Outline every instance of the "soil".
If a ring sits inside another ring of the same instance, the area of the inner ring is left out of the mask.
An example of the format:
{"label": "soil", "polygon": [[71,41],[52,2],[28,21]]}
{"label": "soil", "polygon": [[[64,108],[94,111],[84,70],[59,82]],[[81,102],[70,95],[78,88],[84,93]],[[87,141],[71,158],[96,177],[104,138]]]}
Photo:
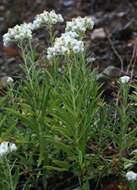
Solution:
{"label": "soil", "polygon": [[[46,9],[54,9],[58,12],[62,13],[67,20],[73,17],[81,15],[81,16],[90,15],[94,18],[95,24],[94,30],[88,34],[89,49],[89,55],[95,58],[94,66],[99,67],[100,72],[109,65],[113,65],[117,67],[121,67],[121,61],[123,61],[125,67],[130,63],[133,47],[136,42],[137,34],[137,16],[136,12],[137,8],[137,0],[105,0],[105,4],[103,0],[58,0],[60,1],[52,0],[35,0],[35,4],[33,0],[26,1],[28,0],[17,1],[19,0],[1,0],[0,3],[0,67],[0,77],[4,75],[16,76],[19,71],[18,64],[19,66],[18,51],[14,48],[3,48],[2,41],[2,35],[6,32],[8,28],[20,23],[24,22],[31,21],[36,14],[41,12]],[[41,41],[45,41],[44,35],[41,31],[38,36]]]}
{"label": "soil", "polygon": [[[2,35],[6,32],[8,28],[26,21],[26,22],[31,21],[36,14],[41,12],[46,9],[49,10],[54,9],[58,12],[62,13],[67,21],[68,20],[76,16],[80,16],[91,15],[95,22],[95,26],[93,31],[87,34],[89,62],[89,66],[93,67],[97,67],[100,73],[104,72],[104,70],[110,66],[114,66],[113,68],[121,69],[120,75],[129,74],[131,73],[126,73],[127,67],[131,62],[133,58],[136,62],[137,53],[135,51],[134,57],[132,56],[133,49],[137,43],[137,0],[82,0],[34,0],[20,0],[1,0],[0,3],[0,79],[4,76],[10,76],[17,79],[20,73],[20,69],[19,64],[21,64],[21,58],[20,60],[18,49],[14,47],[4,48],[2,44]],[[108,180],[107,178],[107,186],[104,181],[101,190],[117,190],[120,183],[118,179]],[[45,35],[44,31],[39,31],[36,37],[40,40],[39,50],[45,46],[46,42]],[[116,78],[120,76],[113,76],[110,74],[109,78]],[[133,77],[136,77],[136,69],[134,69]],[[61,189],[61,187],[57,188],[54,188],[54,190]],[[94,61],[90,59],[94,57]],[[121,68],[123,63],[123,70]],[[38,61],[42,62],[42,59]],[[58,28],[61,30],[63,28]]]}

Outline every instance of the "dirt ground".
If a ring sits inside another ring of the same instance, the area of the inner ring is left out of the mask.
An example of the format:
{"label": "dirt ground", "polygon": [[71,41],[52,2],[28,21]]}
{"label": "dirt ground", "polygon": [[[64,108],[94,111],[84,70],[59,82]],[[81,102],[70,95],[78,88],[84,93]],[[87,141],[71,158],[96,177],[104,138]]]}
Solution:
{"label": "dirt ground", "polygon": [[[127,64],[128,65],[131,59],[134,44],[136,43],[137,33],[137,0],[104,0],[106,1],[100,0],[57,0],[21,0],[22,1],[14,0],[1,0],[0,3],[0,77],[7,75],[16,76],[19,71],[18,64],[19,66],[19,61],[16,56],[18,55],[17,51],[13,49],[7,49],[3,48],[2,43],[2,35],[6,32],[8,28],[25,21],[31,21],[36,14],[41,12],[46,9],[49,10],[54,9],[58,12],[62,13],[67,20],[73,17],[78,16],[90,15],[94,18],[95,24],[94,30],[88,35],[89,49],[89,59],[91,56],[95,58],[94,65],[98,67],[101,71],[105,68],[110,65],[115,65],[116,67],[120,67],[122,61],[125,68]],[[44,34],[40,34],[39,38],[40,38],[42,42]]]}

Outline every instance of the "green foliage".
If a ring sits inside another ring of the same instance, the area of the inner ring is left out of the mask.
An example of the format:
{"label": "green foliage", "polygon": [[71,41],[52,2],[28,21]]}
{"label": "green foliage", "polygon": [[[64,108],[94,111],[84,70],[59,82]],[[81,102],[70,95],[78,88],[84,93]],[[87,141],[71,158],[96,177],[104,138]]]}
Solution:
{"label": "green foliage", "polygon": [[15,164],[16,166],[16,160],[11,163],[10,163],[9,159],[5,156],[1,158],[0,159],[0,184],[1,190],[16,190],[17,185],[19,180],[20,174],[19,175],[19,170],[20,169],[16,168]]}
{"label": "green foliage", "polygon": [[[37,188],[37,182],[42,181],[43,187],[47,189],[49,178],[53,176],[53,173],[66,172],[73,174],[78,180],[81,189],[86,190],[90,189],[88,181],[90,179],[94,180],[113,173],[119,176],[123,175],[127,169],[135,164],[137,159],[136,154],[130,151],[136,149],[137,142],[136,137],[137,133],[136,124],[136,99],[137,86],[134,87],[135,91],[130,97],[129,92],[130,86],[126,83],[119,83],[118,89],[117,100],[111,104],[107,104],[103,99],[101,86],[96,82],[96,72],[91,70],[87,67],[85,54],[80,54],[67,56],[55,58],[52,63],[45,69],[41,68],[35,61],[35,51],[29,47],[29,49],[22,49],[24,63],[21,68],[24,73],[24,77],[16,88],[12,86],[8,89],[5,97],[0,99],[0,107],[4,110],[0,115],[0,128],[1,136],[0,141],[8,140],[15,141],[18,147],[17,153],[9,157],[0,159],[0,175],[1,179],[0,184],[1,189],[16,189],[17,184],[20,183],[20,177],[25,177],[24,189]],[[64,61],[64,68],[63,73],[58,70],[62,68],[61,62]],[[133,107],[129,102],[134,102]]]}

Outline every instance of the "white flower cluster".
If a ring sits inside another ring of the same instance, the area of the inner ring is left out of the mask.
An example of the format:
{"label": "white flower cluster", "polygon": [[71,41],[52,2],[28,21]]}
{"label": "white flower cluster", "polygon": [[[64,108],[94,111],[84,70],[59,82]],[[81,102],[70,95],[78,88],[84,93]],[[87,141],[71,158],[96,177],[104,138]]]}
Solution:
{"label": "white flower cluster", "polygon": [[43,26],[50,25],[48,26],[54,25],[59,22],[60,22],[60,23],[64,21],[64,20],[61,14],[56,14],[54,10],[53,10],[49,12],[48,11],[44,11],[44,12],[36,16],[33,22],[33,29],[37,29]]}
{"label": "white flower cluster", "polygon": [[62,37],[56,38],[56,39],[53,47],[49,47],[47,50],[47,58],[50,59],[55,56],[60,55],[70,54],[71,52],[76,53],[83,52],[84,50],[84,43],[81,39],[80,41],[81,34],[84,34],[88,29],[92,29],[94,25],[92,18],[88,17],[81,18],[83,17],[76,17],[78,18],[73,18],[72,21],[68,21],[66,24],[65,33],[60,36]]}
{"label": "white flower cluster", "polygon": [[13,143],[6,141],[4,143],[3,141],[0,145],[0,156],[2,156],[9,153],[13,151],[16,151],[17,149],[16,145]]}
{"label": "white flower cluster", "polygon": [[49,47],[47,50],[47,57],[49,60],[53,58],[54,56],[61,55],[65,55],[65,54],[69,55],[71,52],[76,53],[83,52],[84,50],[84,42],[80,40],[76,39],[78,37],[77,33],[73,32],[67,32],[63,34],[62,33],[61,37],[56,38],[55,41],[54,45],[53,47]]}
{"label": "white flower cluster", "polygon": [[80,38],[79,37],[79,35],[75,32],[70,31],[68,32],[62,33],[61,36],[62,38],[69,37],[76,39]]}
{"label": "white flower cluster", "polygon": [[120,82],[123,83],[128,83],[130,81],[130,77],[128,76],[124,76],[120,77]]}
{"label": "white flower cluster", "polygon": [[7,33],[3,35],[3,38],[4,46],[8,47],[6,46],[8,46],[13,42],[15,42],[24,41],[25,39],[30,40],[32,39],[32,24],[30,23],[23,23],[25,24],[17,25],[14,27],[13,28],[9,28]]}
{"label": "white flower cluster", "polygon": [[130,171],[126,173],[126,177],[128,181],[133,181],[137,180],[137,173],[133,172],[134,171]]}
{"label": "white flower cluster", "polygon": [[14,82],[13,78],[11,77],[7,77],[7,83],[10,84]]}
{"label": "white flower cluster", "polygon": [[66,29],[64,30],[69,31],[71,31],[79,33],[84,33],[89,29],[93,29],[94,23],[91,17],[87,17],[81,18],[83,17],[76,17],[78,18],[73,18],[72,21],[68,21],[66,24]]}
{"label": "white flower cluster", "polygon": [[7,33],[3,35],[3,42],[5,47],[7,47],[12,43],[24,42],[24,40],[31,40],[32,38],[32,34],[33,30],[37,29],[43,26],[49,26],[56,24],[58,22],[63,22],[64,20],[61,14],[56,14],[54,10],[53,10],[49,12],[45,11],[42,13],[36,16],[33,22],[34,23],[25,23],[20,25],[16,25],[15,27],[9,29]]}

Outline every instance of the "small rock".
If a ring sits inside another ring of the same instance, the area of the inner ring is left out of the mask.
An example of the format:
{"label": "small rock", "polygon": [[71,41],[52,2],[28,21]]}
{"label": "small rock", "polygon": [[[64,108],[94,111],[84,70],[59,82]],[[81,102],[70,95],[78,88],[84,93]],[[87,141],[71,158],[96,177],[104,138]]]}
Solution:
{"label": "small rock", "polygon": [[98,74],[96,78],[99,83],[108,83],[108,81],[110,81],[108,77],[102,73],[101,73],[99,74]]}
{"label": "small rock", "polygon": [[0,22],[4,22],[4,17],[0,17]]}
{"label": "small rock", "polygon": [[118,18],[119,17],[122,17],[126,15],[128,13],[126,12],[121,12],[117,13]]}
{"label": "small rock", "polygon": [[88,65],[90,63],[94,63],[96,60],[96,58],[94,57],[88,57],[87,60]]}
{"label": "small rock", "polygon": [[64,2],[63,2],[65,7],[72,6],[74,2],[71,0],[64,0]]}
{"label": "small rock", "polygon": [[17,47],[13,45],[14,46],[8,47],[3,47],[4,52],[6,56],[7,57],[12,58],[16,58],[14,57],[20,56],[20,49]]}
{"label": "small rock", "polygon": [[2,4],[0,7],[0,11],[4,11],[5,9],[5,8]]}
{"label": "small rock", "polygon": [[106,67],[102,73],[103,74],[110,78],[116,78],[120,77],[121,71],[120,69],[114,66],[108,66],[107,69]]}
{"label": "small rock", "polygon": [[10,64],[15,62],[17,60],[13,57],[7,59],[7,64]]}
{"label": "small rock", "polygon": [[6,88],[9,84],[13,83],[13,79],[11,77],[5,76],[1,78],[0,83],[0,88]]}
{"label": "small rock", "polygon": [[133,24],[132,20],[124,26],[122,26],[119,28],[116,27],[112,33],[112,38],[116,40],[127,40],[132,36],[133,32]]}
{"label": "small rock", "polygon": [[107,84],[111,83],[112,80],[119,78],[121,74],[121,70],[118,68],[114,66],[108,66],[107,68],[103,70],[104,71],[100,73],[96,76],[98,77],[96,78],[99,83],[104,83],[105,85],[109,85]]}
{"label": "small rock", "polygon": [[93,31],[91,35],[91,39],[93,40],[98,39],[102,39],[106,38],[106,34],[104,30],[104,28],[100,28],[93,30]]}

